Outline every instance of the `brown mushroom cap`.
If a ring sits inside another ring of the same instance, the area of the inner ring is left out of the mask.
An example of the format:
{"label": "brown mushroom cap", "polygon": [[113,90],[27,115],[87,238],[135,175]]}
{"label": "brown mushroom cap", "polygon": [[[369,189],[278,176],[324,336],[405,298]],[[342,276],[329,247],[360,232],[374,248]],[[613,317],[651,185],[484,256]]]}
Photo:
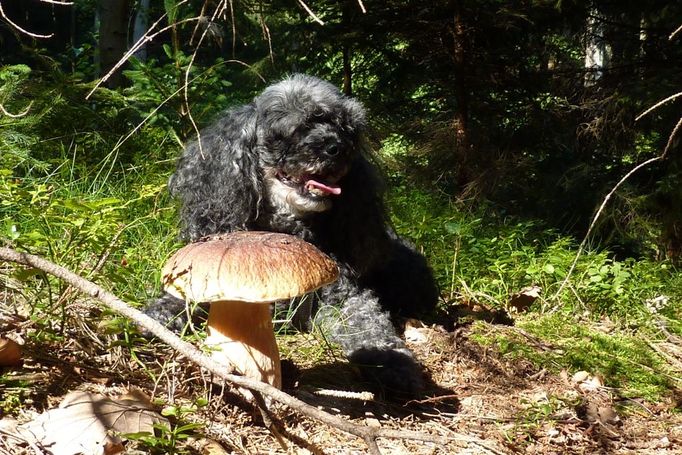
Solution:
{"label": "brown mushroom cap", "polygon": [[252,231],[241,231],[211,237],[185,246],[174,254],[167,262],[162,271],[162,281],[167,292],[176,297],[197,302],[206,302],[226,300],[262,303],[299,296],[313,291],[336,280],[338,276],[338,268],[334,261],[314,246],[297,237],[279,233]]}

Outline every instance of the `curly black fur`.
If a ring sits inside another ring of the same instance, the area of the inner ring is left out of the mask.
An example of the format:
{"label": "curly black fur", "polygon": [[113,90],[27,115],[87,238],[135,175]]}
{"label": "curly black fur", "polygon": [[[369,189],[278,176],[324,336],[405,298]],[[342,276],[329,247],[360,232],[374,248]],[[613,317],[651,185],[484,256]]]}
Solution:
{"label": "curly black fur", "polygon": [[[341,275],[339,281],[322,289],[314,303],[310,319],[340,345],[351,360],[359,363],[367,375],[378,379],[386,389],[414,395],[422,385],[420,368],[394,329],[389,315],[416,316],[433,309],[438,293],[425,259],[409,244],[397,236],[388,224],[381,183],[364,139],[366,120],[364,108],[355,100],[342,95],[334,85],[310,76],[295,75],[269,87],[251,103],[228,111],[186,148],[169,183],[170,192],[181,202],[182,236],[190,242],[208,235],[239,230],[267,230],[297,235],[317,246],[340,263]],[[164,296],[146,308],[147,313],[165,323],[184,311],[184,302]],[[177,329],[182,319],[172,323]]]}

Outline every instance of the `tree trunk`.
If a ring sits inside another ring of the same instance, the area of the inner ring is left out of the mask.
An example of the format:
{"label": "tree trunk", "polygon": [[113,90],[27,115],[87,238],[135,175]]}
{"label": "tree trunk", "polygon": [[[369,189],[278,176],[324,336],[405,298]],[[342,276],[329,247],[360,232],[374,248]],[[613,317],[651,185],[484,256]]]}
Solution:
{"label": "tree trunk", "polygon": [[585,76],[584,85],[587,87],[594,85],[603,77],[604,70],[608,64],[608,50],[605,38],[605,29],[604,20],[598,9],[594,8],[589,10],[586,25],[585,54]]}
{"label": "tree trunk", "polygon": [[[133,33],[133,43],[135,43],[144,36],[147,31],[149,14],[150,0],[140,0],[138,9],[136,12]],[[145,62],[147,58],[147,46],[146,43],[133,55],[142,62]]]}
{"label": "tree trunk", "polygon": [[[352,80],[351,47],[348,40],[344,39],[342,43],[342,54],[343,76],[343,85],[342,89],[344,94],[348,96],[352,96]],[[345,34],[347,34],[351,31],[353,19],[353,8],[357,5],[353,2],[347,1],[343,3],[342,12],[342,24]]]}
{"label": "tree trunk", "polygon": [[467,82],[467,62],[468,58],[467,45],[466,23],[461,0],[452,1],[453,12],[452,33],[453,42],[452,55],[453,59],[454,87],[456,106],[452,125],[455,141],[456,164],[459,170],[457,178],[460,188],[470,183],[469,156],[470,147],[468,126],[469,120],[469,90]]}
{"label": "tree trunk", "polygon": [[350,59],[350,51],[348,45],[344,45],[342,50],[343,64],[343,93],[348,96],[352,96],[352,69]]}
{"label": "tree trunk", "polygon": [[[104,77],[119,61],[127,50],[128,26],[128,0],[100,0],[99,7],[100,24],[99,29],[99,51],[100,73]],[[120,86],[122,82],[122,78],[120,69],[111,75],[107,82],[108,88],[115,88]]]}

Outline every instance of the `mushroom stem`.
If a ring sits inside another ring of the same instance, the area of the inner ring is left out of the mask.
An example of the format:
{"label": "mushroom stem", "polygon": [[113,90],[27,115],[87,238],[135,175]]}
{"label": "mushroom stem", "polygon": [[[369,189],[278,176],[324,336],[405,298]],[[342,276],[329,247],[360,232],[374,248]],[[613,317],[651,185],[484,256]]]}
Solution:
{"label": "mushroom stem", "polygon": [[207,330],[208,334],[205,344],[212,349],[212,356],[217,362],[234,367],[235,371],[245,376],[267,383],[281,389],[281,374],[279,353],[274,334],[269,303],[254,303],[234,301],[217,301],[211,303],[207,323]]}

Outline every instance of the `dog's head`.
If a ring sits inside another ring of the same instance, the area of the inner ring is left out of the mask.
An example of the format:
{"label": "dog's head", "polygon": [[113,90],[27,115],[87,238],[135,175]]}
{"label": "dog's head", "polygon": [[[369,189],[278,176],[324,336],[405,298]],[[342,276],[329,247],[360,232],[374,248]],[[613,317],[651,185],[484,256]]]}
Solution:
{"label": "dog's head", "polygon": [[331,84],[311,76],[295,75],[269,87],[253,101],[255,105],[259,158],[271,204],[284,209],[297,216],[328,210],[344,190],[343,179],[361,152],[365,127],[365,112],[360,103],[344,95]]}

